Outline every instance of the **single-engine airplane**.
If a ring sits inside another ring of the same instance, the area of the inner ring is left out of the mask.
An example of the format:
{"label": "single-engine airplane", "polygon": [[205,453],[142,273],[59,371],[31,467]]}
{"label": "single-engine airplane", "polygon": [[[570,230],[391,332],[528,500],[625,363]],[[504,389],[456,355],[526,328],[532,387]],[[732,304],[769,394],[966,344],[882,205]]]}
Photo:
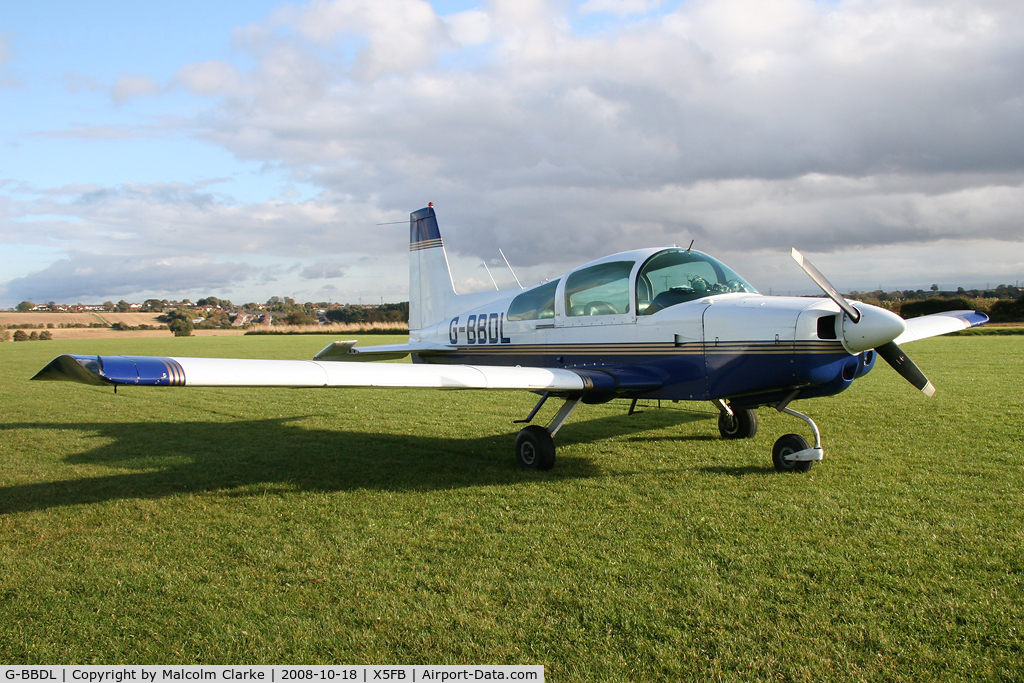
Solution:
{"label": "single-engine airplane", "polygon": [[[598,259],[530,289],[456,294],[433,205],[410,214],[410,340],[404,344],[358,347],[354,341],[334,341],[309,361],[117,356],[60,355],[32,379],[73,381],[96,385],[322,387],[409,387],[455,389],[516,389],[539,393],[539,401],[523,422],[531,422],[549,397],[565,400],[548,426],[529,424],[518,433],[514,450],[521,467],[548,471],[555,463],[554,437],[580,402],[590,404],[625,398],[712,402],[719,409],[718,428],[723,439],[753,438],[757,430],[756,407],[769,406],[804,421],[813,435],[813,445],[796,433],[778,438],[771,454],[777,471],[805,471],[824,457],[819,429],[811,418],[789,407],[794,400],[838,394],[872,369],[879,355],[916,388],[931,396],[935,388],[898,345],[986,323],[988,317],[975,311],[955,311],[905,320],[888,310],[844,299],[825,277],[794,249],[793,257],[829,298],[764,296],[722,262],[698,251],[676,247],[638,249]],[[399,359],[411,354],[413,364],[367,364],[360,361]]]}

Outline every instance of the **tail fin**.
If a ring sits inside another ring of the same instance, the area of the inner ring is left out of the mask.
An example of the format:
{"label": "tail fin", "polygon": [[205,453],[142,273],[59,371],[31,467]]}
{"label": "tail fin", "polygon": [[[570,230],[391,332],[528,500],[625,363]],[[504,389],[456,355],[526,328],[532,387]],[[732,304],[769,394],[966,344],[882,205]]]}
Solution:
{"label": "tail fin", "polygon": [[432,203],[427,207],[410,214],[410,285],[409,324],[410,330],[417,330],[441,322],[447,316],[449,304],[456,295],[445,250],[441,238]]}

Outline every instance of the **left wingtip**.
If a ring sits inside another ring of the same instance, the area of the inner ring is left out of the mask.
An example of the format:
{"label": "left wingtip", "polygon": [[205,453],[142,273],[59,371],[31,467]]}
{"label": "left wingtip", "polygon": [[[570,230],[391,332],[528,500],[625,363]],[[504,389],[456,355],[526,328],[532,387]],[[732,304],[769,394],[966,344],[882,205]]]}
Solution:
{"label": "left wingtip", "polygon": [[100,371],[99,358],[94,356],[77,356],[65,354],[55,358],[30,379],[34,380],[57,381],[70,381],[94,385],[107,386],[110,382],[103,377]]}

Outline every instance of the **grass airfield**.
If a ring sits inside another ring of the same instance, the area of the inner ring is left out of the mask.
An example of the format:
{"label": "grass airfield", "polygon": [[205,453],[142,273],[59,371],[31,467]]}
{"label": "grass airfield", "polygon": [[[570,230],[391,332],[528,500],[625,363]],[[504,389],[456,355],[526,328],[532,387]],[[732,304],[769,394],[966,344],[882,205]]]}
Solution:
{"label": "grass airfield", "polygon": [[[928,400],[883,364],[840,396],[794,403],[819,423],[826,459],[804,475],[777,475],[771,465],[770,446],[782,433],[807,431],[802,422],[762,407],[757,438],[735,442],[721,441],[711,404],[664,404],[627,417],[628,402],[581,407],[559,433],[556,469],[544,474],[518,470],[512,452],[517,425],[536,401],[530,393],[409,390],[153,388],[108,388],[26,380],[59,352],[308,359],[330,339],[306,336],[173,338],[0,343],[0,661],[7,663],[397,663],[545,664],[548,680],[1022,680],[1024,672],[1024,336],[946,337],[907,344],[906,349],[939,390]],[[552,400],[536,421],[546,423],[558,406]],[[398,342],[375,334],[365,344]]]}

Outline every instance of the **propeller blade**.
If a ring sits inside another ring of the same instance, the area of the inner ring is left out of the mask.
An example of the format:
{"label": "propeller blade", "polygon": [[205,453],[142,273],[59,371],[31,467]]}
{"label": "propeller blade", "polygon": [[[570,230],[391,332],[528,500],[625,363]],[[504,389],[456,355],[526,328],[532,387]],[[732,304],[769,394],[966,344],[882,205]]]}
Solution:
{"label": "propeller blade", "polygon": [[792,252],[792,257],[798,264],[825,293],[831,299],[847,314],[853,323],[859,322],[861,316],[860,312],[849,303],[835,288],[820,271],[819,271],[808,261],[803,256],[803,255],[793,247]]}
{"label": "propeller blade", "polygon": [[930,398],[935,392],[935,388],[923,373],[916,365],[895,342],[891,341],[875,348],[879,355],[903,377]]}
{"label": "propeller blade", "polygon": [[[851,305],[835,288],[822,273],[803,257],[799,251],[793,248],[792,257],[833,302],[835,302],[853,324],[848,331],[844,321],[842,333],[843,345],[849,353],[856,353],[874,347],[881,357],[905,379],[930,398],[935,392],[935,388],[919,368],[893,340],[907,328],[904,320],[893,313],[867,305],[863,314]],[[863,316],[865,322],[859,324]]]}

